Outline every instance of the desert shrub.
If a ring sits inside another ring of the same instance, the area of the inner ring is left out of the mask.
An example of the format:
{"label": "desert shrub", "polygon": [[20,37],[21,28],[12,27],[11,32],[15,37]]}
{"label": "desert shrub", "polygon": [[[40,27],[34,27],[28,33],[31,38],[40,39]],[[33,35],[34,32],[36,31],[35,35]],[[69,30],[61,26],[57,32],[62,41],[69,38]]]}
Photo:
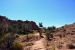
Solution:
{"label": "desert shrub", "polygon": [[71,44],[67,44],[68,49],[75,49],[75,45]]}
{"label": "desert shrub", "polygon": [[35,35],[32,34],[27,35],[30,37],[28,38],[31,38]]}
{"label": "desert shrub", "polygon": [[23,47],[22,49],[23,45],[19,42],[15,42],[12,46],[11,50],[23,50]]}
{"label": "desert shrub", "polygon": [[[28,35],[29,41],[35,41],[40,39],[40,36],[39,35],[37,36],[33,34],[30,34]],[[27,41],[27,40],[28,39],[24,40]]]}
{"label": "desert shrub", "polygon": [[51,41],[53,37],[53,34],[49,32],[46,32],[46,39]]}
{"label": "desert shrub", "polygon": [[7,33],[1,37],[0,40],[0,50],[4,50],[2,49],[6,50],[9,50],[11,47],[15,38],[15,36],[13,34],[11,37],[10,33]]}
{"label": "desert shrub", "polygon": [[25,46],[32,46],[34,44],[31,42],[25,42]]}
{"label": "desert shrub", "polygon": [[62,35],[57,35],[61,38],[62,38]]}
{"label": "desert shrub", "polygon": [[60,49],[64,46],[60,44],[60,45],[57,46],[58,49]]}
{"label": "desert shrub", "polygon": [[55,47],[53,47],[52,50],[55,50]]}
{"label": "desert shrub", "polygon": [[45,36],[46,34],[46,39],[51,41],[53,37],[53,33],[56,31],[53,31],[57,28],[54,26],[50,27],[49,27],[45,30],[46,32]]}
{"label": "desert shrub", "polygon": [[20,36],[17,34],[16,37],[17,38]]}

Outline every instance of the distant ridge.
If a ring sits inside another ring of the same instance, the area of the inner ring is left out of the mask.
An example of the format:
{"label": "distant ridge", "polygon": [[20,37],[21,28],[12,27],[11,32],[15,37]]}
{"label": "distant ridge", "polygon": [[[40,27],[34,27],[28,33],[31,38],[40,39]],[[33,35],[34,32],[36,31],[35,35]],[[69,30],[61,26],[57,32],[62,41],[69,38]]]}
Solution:
{"label": "distant ridge", "polygon": [[9,19],[5,16],[0,16],[0,23],[2,23],[4,27],[8,27],[10,25],[16,24],[17,25],[21,24],[22,25],[28,25],[29,30],[38,30],[39,27],[37,25],[34,21],[30,21],[26,20],[27,21],[17,20],[11,20]]}

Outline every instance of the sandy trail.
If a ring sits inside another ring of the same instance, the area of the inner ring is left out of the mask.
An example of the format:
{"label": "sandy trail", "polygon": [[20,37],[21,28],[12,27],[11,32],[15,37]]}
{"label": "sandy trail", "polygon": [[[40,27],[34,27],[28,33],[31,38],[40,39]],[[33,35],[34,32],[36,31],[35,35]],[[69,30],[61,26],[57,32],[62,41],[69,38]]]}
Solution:
{"label": "sandy trail", "polygon": [[42,38],[41,39],[35,42],[34,43],[34,44],[31,49],[32,50],[46,50],[45,45],[45,40],[46,39]]}
{"label": "sandy trail", "polygon": [[[41,40],[34,41],[34,45],[27,47],[23,47],[25,48],[22,50],[26,50],[26,48],[29,48],[27,50],[46,50],[46,42],[45,37],[43,38],[39,39]],[[39,36],[39,33],[33,35],[38,36]]]}

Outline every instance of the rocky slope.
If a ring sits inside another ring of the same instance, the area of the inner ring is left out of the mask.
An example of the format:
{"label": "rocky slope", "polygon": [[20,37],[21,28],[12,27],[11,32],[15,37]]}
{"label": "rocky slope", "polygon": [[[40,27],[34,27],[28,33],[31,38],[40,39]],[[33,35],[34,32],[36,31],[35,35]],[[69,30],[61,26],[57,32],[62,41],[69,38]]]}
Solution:
{"label": "rocky slope", "polygon": [[70,50],[74,49],[75,50],[75,23],[72,24],[63,26],[63,27],[58,28],[54,34],[54,39],[53,40],[56,47],[56,50]]}

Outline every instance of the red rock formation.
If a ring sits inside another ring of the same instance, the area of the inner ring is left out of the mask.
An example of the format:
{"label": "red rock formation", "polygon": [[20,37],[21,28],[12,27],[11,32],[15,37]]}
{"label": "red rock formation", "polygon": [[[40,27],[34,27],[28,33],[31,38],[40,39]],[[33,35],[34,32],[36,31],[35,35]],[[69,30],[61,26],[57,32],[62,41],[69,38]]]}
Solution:
{"label": "red rock formation", "polygon": [[[7,18],[5,17],[7,16],[0,16],[0,25],[2,23],[4,27],[5,28],[6,28],[10,25],[15,25],[13,24],[18,25],[24,25],[25,29],[30,30],[38,30],[38,27],[34,21],[30,21],[26,20],[27,21],[15,20],[11,20]],[[27,29],[27,27],[28,27],[28,28]]]}

